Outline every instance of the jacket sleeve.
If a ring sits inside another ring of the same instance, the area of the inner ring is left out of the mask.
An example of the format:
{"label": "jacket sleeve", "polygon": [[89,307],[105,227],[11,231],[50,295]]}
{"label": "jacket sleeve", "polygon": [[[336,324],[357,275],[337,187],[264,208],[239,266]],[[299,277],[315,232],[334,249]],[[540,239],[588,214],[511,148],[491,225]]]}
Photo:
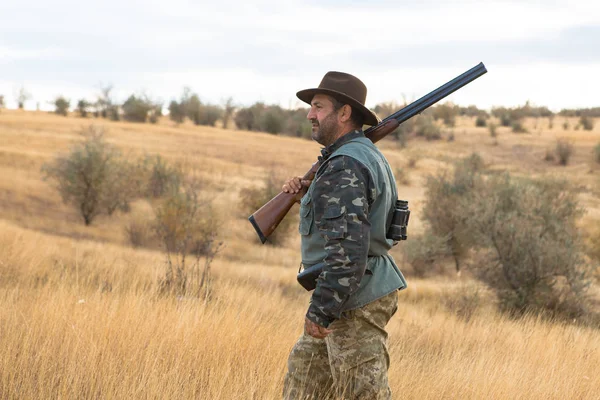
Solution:
{"label": "jacket sleeve", "polygon": [[341,315],[343,305],[358,288],[365,271],[369,247],[370,223],[368,218],[369,208],[374,196],[374,184],[366,167],[353,158],[345,156],[331,158],[325,170],[316,180],[313,195],[315,222],[320,234],[324,237],[326,254],[324,268],[317,281],[317,285],[313,293],[306,317],[319,325],[326,327]]}

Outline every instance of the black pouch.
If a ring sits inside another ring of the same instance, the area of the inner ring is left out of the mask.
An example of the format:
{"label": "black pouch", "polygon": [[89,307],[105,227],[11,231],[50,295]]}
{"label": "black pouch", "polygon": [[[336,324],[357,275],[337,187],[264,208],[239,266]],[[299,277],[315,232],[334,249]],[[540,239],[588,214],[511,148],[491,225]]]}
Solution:
{"label": "black pouch", "polygon": [[323,270],[324,263],[320,263],[304,269],[298,273],[297,278],[298,282],[308,291],[315,290],[316,286],[317,279]]}

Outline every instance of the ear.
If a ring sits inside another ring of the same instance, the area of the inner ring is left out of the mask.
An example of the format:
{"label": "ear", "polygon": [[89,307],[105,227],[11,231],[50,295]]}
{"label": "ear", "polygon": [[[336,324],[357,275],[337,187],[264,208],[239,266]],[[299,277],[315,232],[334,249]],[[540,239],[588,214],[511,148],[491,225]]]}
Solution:
{"label": "ear", "polygon": [[344,123],[349,121],[352,113],[352,109],[350,105],[346,104],[340,108],[338,116],[339,116],[340,122]]}

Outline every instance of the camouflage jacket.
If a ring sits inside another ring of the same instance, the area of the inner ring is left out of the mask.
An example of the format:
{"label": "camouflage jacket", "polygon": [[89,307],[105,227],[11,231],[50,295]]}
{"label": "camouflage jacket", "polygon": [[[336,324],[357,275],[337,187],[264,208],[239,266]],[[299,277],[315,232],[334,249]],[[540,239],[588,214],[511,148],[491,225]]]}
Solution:
{"label": "camouflage jacket", "polygon": [[[391,197],[397,197],[395,182],[386,160],[374,146],[369,147],[362,144],[358,144],[380,166],[368,168],[354,157],[343,154],[341,147],[350,142],[367,141],[363,132],[357,130],[343,136],[330,146],[322,150],[321,166],[306,195],[301,199],[301,211],[300,232],[302,236],[303,265],[313,265],[320,262],[324,263],[323,271],[317,281],[317,286],[312,296],[307,316],[311,321],[326,327],[332,322],[340,317],[350,299],[359,289],[363,277],[368,270],[368,258],[379,256],[392,258],[386,253],[393,243],[385,238],[385,220],[390,213],[383,207],[389,207]],[[387,285],[382,292],[367,294],[369,302],[403,286],[394,280],[391,286]],[[380,182],[374,182],[374,175],[382,181],[381,175],[385,175],[388,187]],[[375,214],[371,214],[373,206],[378,209]],[[375,217],[377,221],[371,221],[369,217]],[[393,273],[392,280],[398,275]],[[385,197],[388,202],[381,202]],[[374,174],[374,170],[380,171]]]}

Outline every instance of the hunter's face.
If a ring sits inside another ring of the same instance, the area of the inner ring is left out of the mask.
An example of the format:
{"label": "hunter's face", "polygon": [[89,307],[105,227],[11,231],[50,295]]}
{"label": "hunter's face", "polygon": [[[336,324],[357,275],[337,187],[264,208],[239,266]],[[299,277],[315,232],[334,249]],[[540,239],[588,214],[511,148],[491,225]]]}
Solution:
{"label": "hunter's face", "polygon": [[334,109],[332,100],[328,95],[318,94],[313,97],[311,103],[311,107],[307,117],[312,123],[312,139],[324,146],[330,145],[334,140],[338,132],[338,118],[337,113]]}

